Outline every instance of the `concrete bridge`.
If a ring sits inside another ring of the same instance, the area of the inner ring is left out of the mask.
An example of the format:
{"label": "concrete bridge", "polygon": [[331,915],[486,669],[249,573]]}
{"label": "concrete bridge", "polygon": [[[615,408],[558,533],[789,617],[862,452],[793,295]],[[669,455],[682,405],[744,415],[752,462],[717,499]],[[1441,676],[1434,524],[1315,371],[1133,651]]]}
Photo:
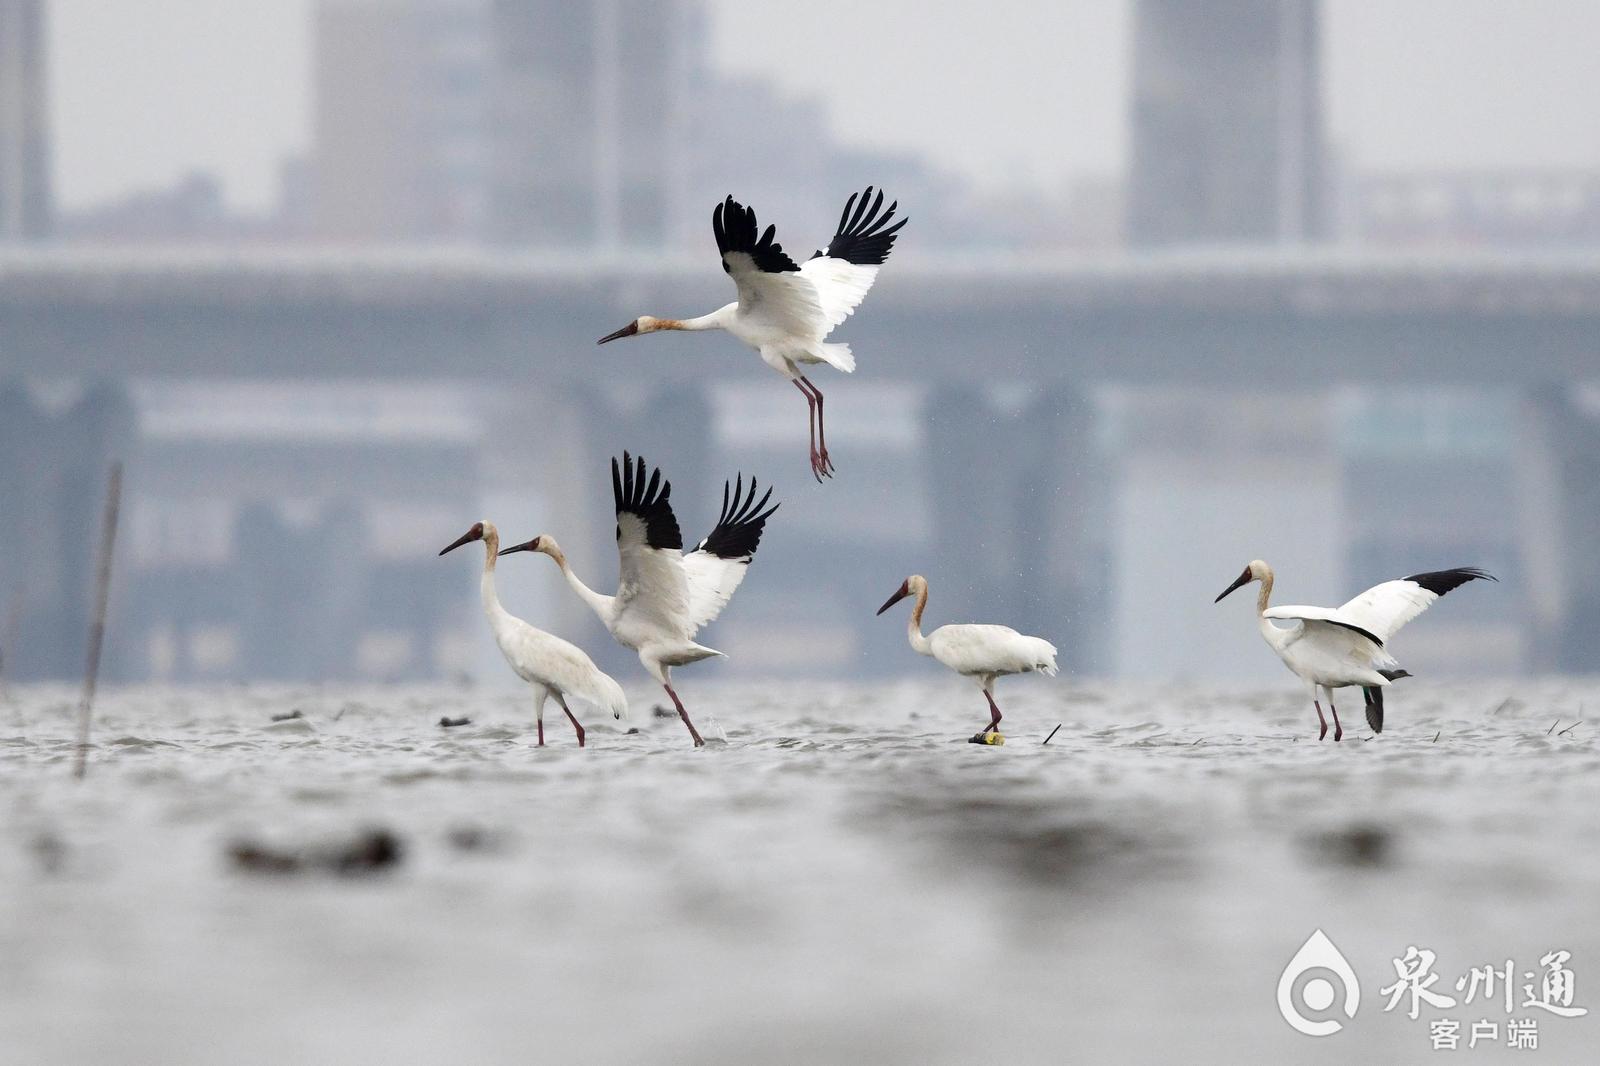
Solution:
{"label": "concrete bridge", "polygon": [[[840,330],[860,355],[859,380],[915,385],[923,444],[920,475],[936,486],[918,555],[971,581],[941,595],[952,616],[990,614],[1050,632],[1076,650],[1094,645],[1090,615],[1106,613],[1105,533],[1085,526],[1092,491],[1060,455],[1086,456],[1095,421],[1082,399],[1103,384],[1303,395],[1343,384],[1516,390],[1526,410],[1516,478],[1545,486],[1517,553],[1532,572],[1520,611],[1527,644],[1556,650],[1528,656],[1527,666],[1600,668],[1591,647],[1553,640],[1563,632],[1600,632],[1600,567],[1587,550],[1600,515],[1600,441],[1573,401],[1575,387],[1600,378],[1600,253],[1464,253],[1459,255],[1218,249],[1101,257],[897,256],[861,314]],[[593,340],[638,314],[696,314],[727,301],[731,289],[707,257],[511,255],[466,251],[44,250],[0,251],[0,381],[459,381],[487,386],[485,439],[497,441],[482,469],[481,491],[509,493],[533,478],[564,515],[581,516],[577,538],[601,561],[611,526],[603,498],[554,471],[598,469],[621,440],[651,450],[685,486],[711,483],[711,422],[705,382],[762,379],[771,373],[729,340],[664,336],[597,349]],[[865,585],[902,565],[907,552],[882,531],[875,539],[820,529],[812,545],[790,544],[838,590]],[[67,448],[80,479],[96,468],[84,449],[113,450],[124,428],[85,435],[75,421],[67,443],[18,418],[0,432],[8,464],[27,447]],[[337,445],[320,459],[291,448],[271,476],[241,457],[232,475],[269,481],[367,479]],[[431,471],[415,490],[462,503],[462,486],[420,456],[410,469]],[[126,408],[102,392],[79,420],[125,428]],[[57,521],[38,506],[11,507],[2,533]],[[265,572],[250,577],[245,600],[288,587]],[[862,649],[900,640],[894,626],[858,632]],[[1026,386],[1020,407],[995,408],[994,387]],[[304,656],[328,646],[333,629],[301,635]],[[1023,551],[1052,561],[1043,575],[1016,562]],[[997,456],[1009,457],[1036,482],[1025,487]],[[69,574],[56,575],[63,599],[79,599]],[[288,616],[266,611],[259,626],[282,629]],[[284,532],[283,544],[310,551],[303,534]],[[340,594],[348,611],[361,594],[346,583]],[[212,455],[207,477],[230,479]],[[842,505],[852,500],[843,484],[829,490]],[[618,402],[618,392],[647,397],[641,405]],[[93,494],[91,481],[61,495]],[[438,614],[438,596],[418,612]]]}
{"label": "concrete bridge", "polygon": [[[1293,387],[1348,380],[1495,385],[1585,380],[1600,363],[1600,252],[1422,254],[1220,249],[1094,257],[898,256],[872,294],[869,311],[846,325],[864,376],[947,381],[1161,381]],[[710,257],[515,255],[462,251],[60,251],[0,251],[0,369],[30,374],[247,377],[398,376],[593,380],[595,338],[639,313],[691,314],[721,305],[732,292]],[[725,346],[682,343],[665,356],[608,355],[608,364],[641,381],[694,379],[736,368]]]}

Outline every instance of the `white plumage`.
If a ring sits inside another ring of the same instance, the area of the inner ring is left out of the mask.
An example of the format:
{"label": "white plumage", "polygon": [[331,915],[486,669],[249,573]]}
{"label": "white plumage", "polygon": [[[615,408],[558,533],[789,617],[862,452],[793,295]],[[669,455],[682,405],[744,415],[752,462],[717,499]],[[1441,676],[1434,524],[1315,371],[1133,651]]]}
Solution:
{"label": "white plumage", "polygon": [[819,251],[803,264],[796,264],[776,241],[774,225],[761,232],[753,211],[728,197],[713,212],[713,227],[723,268],[734,281],[738,299],[702,317],[678,320],[643,316],[599,340],[600,345],[624,337],[666,330],[725,330],[758,352],[765,363],[794,383],[807,398],[811,434],[810,459],[813,475],[820,481],[834,470],[826,448],[822,392],[803,373],[801,367],[825,363],[847,374],[855,369],[855,358],[847,344],[826,342],[826,337],[852,314],[866,297],[907,218],[893,223],[897,202],[883,209],[884,193],[870,188],[849,198],[827,251]]}
{"label": "white plumage", "polygon": [[1057,649],[1044,639],[1019,633],[1009,627],[990,624],[954,624],[941,626],[926,637],[921,633],[921,620],[928,598],[928,584],[921,575],[911,575],[878,611],[879,616],[902,599],[914,595],[916,599],[908,624],[908,640],[913,650],[932,657],[953,671],[978,682],[989,703],[991,720],[983,732],[997,731],[1002,716],[993,696],[995,681],[1002,676],[1034,672],[1055,676]]}
{"label": "white plumage", "polygon": [[669,501],[671,486],[656,468],[647,479],[645,461],[624,455],[621,465],[613,458],[612,473],[620,570],[618,589],[613,597],[593,591],[575,574],[556,540],[546,534],[504,550],[500,555],[529,550],[548,555],[555,561],[568,583],[622,645],[636,651],[642,664],[668,693],[697,746],[704,743],[671,683],[670,668],[724,654],[694,641],[698,631],[719,615],[742,581],[760,541],[765,521],[778,507],[766,508],[772,489],[758,500],[755,479],[745,492],[742,476],[732,485],[725,484],[722,512],[714,530],[688,553],[682,551],[682,537]]}
{"label": "white plumage", "polygon": [[[1408,675],[1385,646],[1401,628],[1450,591],[1473,579],[1496,580],[1481,569],[1468,567],[1418,574],[1376,585],[1337,608],[1296,605],[1268,607],[1274,580],[1273,570],[1262,560],[1253,560],[1238,578],[1216,598],[1216,603],[1251,580],[1261,582],[1257,604],[1258,624],[1263,638],[1290,670],[1307,682],[1319,719],[1321,740],[1328,732],[1316,691],[1320,688],[1333,714],[1336,742],[1343,737],[1331,689],[1356,685],[1362,687],[1368,723],[1376,734],[1383,731],[1383,690],[1394,680]],[[1274,620],[1291,622],[1287,627],[1274,624]]]}
{"label": "white plumage", "polygon": [[539,747],[544,745],[543,708],[552,694],[573,725],[579,745],[585,745],[585,731],[568,706],[565,697],[570,695],[611,712],[620,721],[628,718],[627,700],[619,684],[598,668],[583,651],[571,643],[539,629],[505,611],[498,599],[494,577],[499,545],[498,531],[491,522],[477,522],[468,532],[440,552],[441,556],[467,543],[480,540],[485,544],[486,557],[480,588],[483,607],[498,647],[515,673],[533,686]]}

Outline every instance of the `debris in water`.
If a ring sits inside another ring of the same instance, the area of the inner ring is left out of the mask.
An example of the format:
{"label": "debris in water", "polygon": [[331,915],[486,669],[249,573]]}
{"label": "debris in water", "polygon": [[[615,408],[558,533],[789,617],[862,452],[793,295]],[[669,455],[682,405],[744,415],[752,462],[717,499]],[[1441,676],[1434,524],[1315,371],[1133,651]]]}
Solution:
{"label": "debris in water", "polygon": [[63,841],[51,832],[42,832],[31,841],[31,849],[43,872],[53,875],[61,871],[65,863],[67,848]]}
{"label": "debris in water", "polygon": [[446,728],[452,728],[471,724],[471,718],[465,716],[454,718],[446,716],[439,719],[438,726]]}
{"label": "debris in water", "polygon": [[303,713],[299,708],[291,711],[283,713],[279,713],[271,715],[271,721],[278,722],[300,719],[305,718]]}
{"label": "debris in water", "polygon": [[469,825],[459,825],[449,829],[446,838],[449,844],[458,851],[467,852],[487,852],[499,850],[503,843],[499,834],[479,826]]}
{"label": "debris in water", "polygon": [[1392,858],[1393,833],[1385,827],[1369,824],[1355,824],[1343,828],[1312,835],[1305,841],[1324,860],[1335,864],[1354,867],[1379,867],[1388,865]]}
{"label": "debris in water", "polygon": [[676,710],[665,706],[657,704],[652,707],[652,715],[656,718],[675,718],[679,715]]}
{"label": "debris in water", "polygon": [[332,844],[295,849],[274,847],[250,841],[237,841],[229,846],[228,853],[236,867],[252,873],[281,874],[322,871],[347,876],[370,874],[398,865],[405,851],[400,839],[388,829],[378,828],[363,831],[347,841]]}
{"label": "debris in water", "polygon": [[1045,739],[1042,744],[1047,745],[1050,741],[1054,737],[1061,727],[1059,723]]}
{"label": "debris in water", "polygon": [[1005,737],[996,731],[986,731],[970,737],[968,743],[972,744],[998,746],[1005,744]]}

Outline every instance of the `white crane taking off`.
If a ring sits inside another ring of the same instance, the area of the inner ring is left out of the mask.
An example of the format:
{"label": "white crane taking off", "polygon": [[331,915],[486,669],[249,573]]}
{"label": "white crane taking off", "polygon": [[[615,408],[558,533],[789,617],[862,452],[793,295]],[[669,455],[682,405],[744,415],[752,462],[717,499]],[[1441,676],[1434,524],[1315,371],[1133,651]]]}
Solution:
{"label": "white crane taking off", "polygon": [[575,575],[556,540],[546,534],[503,550],[501,555],[530,550],[551,557],[572,589],[595,613],[619,644],[636,651],[646,670],[665,688],[697,747],[705,744],[671,683],[671,669],[724,653],[694,642],[697,631],[719,615],[743,579],[757,549],[766,521],[779,505],[766,509],[772,490],[757,500],[757,483],[753,477],[747,494],[740,477],[734,484],[725,484],[723,507],[716,527],[690,552],[684,553],[681,533],[669,501],[671,482],[663,480],[660,469],[651,469],[647,481],[645,459],[633,459],[625,452],[621,463],[611,460],[620,574],[617,594],[611,597],[594,591]]}
{"label": "white crane taking off", "polygon": [[486,553],[480,586],[483,607],[498,647],[515,673],[533,686],[539,746],[544,746],[543,708],[552,694],[574,727],[579,747],[585,746],[585,732],[566,702],[568,695],[610,711],[615,719],[623,720],[629,715],[626,698],[620,685],[597,667],[581,649],[510,614],[500,605],[495,586],[495,570],[499,547],[498,532],[493,524],[486,521],[475,523],[466,533],[439,552],[440,557],[472,541],[483,541]]}
{"label": "white crane taking off", "polygon": [[988,701],[992,719],[981,733],[997,732],[1002,716],[993,696],[995,681],[1002,676],[1033,672],[1057,675],[1056,648],[1045,639],[1021,634],[1006,626],[987,624],[954,624],[941,626],[925,638],[921,631],[921,619],[928,600],[928,584],[921,575],[911,575],[876,613],[881,615],[900,600],[912,596],[916,598],[908,624],[908,640],[913,650],[932,657],[953,671],[978,682]]}
{"label": "white crane taking off", "polygon": [[850,196],[830,244],[803,264],[796,264],[775,240],[775,225],[760,231],[754,211],[728,197],[713,210],[713,226],[723,270],[733,278],[739,299],[697,319],[666,319],[643,316],[597,341],[600,345],[625,337],[666,330],[724,330],[758,351],[763,361],[792,382],[807,399],[810,424],[810,460],[812,472],[819,482],[834,471],[825,440],[822,393],[802,372],[802,367],[825,363],[845,373],[854,372],[855,359],[847,343],[825,343],[825,338],[860,306],[908,218],[890,224],[899,205],[892,203],[883,211],[884,194],[870,186],[863,193]]}
{"label": "white crane taking off", "polygon": [[[1399,630],[1445,594],[1475,579],[1498,580],[1481,569],[1469,567],[1422,573],[1376,585],[1337,608],[1294,605],[1268,607],[1275,574],[1266,562],[1254,559],[1214,603],[1251,581],[1261,582],[1256,608],[1261,635],[1287,667],[1306,682],[1320,721],[1319,741],[1326,738],[1328,728],[1316,693],[1320,686],[1334,719],[1334,740],[1341,741],[1343,732],[1333,700],[1332,689],[1356,685],[1362,686],[1368,724],[1375,733],[1382,733],[1384,718],[1383,689],[1398,678],[1410,676],[1387,650],[1386,644]],[[1274,619],[1294,623],[1283,627],[1272,624]]]}

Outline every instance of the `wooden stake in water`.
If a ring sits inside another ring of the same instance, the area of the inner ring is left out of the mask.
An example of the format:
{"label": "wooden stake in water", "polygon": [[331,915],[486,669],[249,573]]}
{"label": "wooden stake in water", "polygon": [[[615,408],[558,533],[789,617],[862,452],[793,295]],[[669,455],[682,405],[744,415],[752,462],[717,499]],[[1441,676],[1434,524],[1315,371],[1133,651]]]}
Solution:
{"label": "wooden stake in water", "polygon": [[105,620],[120,503],[122,467],[120,462],[114,462],[110,470],[96,571],[96,594],[89,637],[84,690],[79,710],[79,724],[74,776],[80,779],[84,777],[90,737],[91,709],[95,693],[105,627]]}

